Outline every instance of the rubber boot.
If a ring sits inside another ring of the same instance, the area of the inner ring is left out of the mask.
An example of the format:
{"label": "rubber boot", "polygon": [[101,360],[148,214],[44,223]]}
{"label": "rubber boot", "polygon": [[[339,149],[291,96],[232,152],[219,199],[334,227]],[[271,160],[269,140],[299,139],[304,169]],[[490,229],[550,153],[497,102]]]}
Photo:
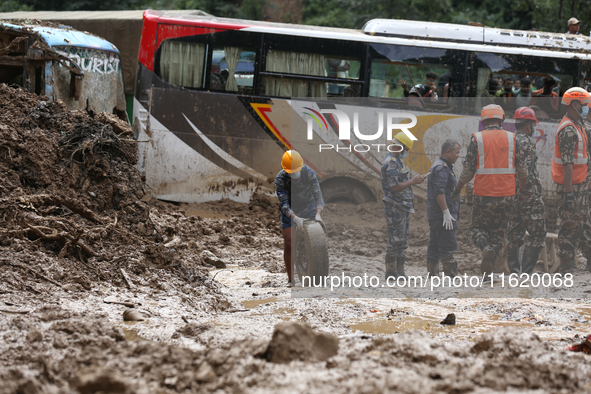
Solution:
{"label": "rubber boot", "polygon": [[537,263],[539,255],[542,249],[541,247],[534,247],[527,245],[524,248],[522,263],[522,273],[532,274]]}
{"label": "rubber boot", "polygon": [[439,276],[439,261],[437,260],[432,260],[428,259],[427,262],[427,264],[428,272],[431,277],[435,276]]}
{"label": "rubber boot", "polygon": [[562,274],[573,273],[575,268],[574,261],[573,257],[569,256],[570,257],[560,257],[560,262],[559,273]]}
{"label": "rubber boot", "polygon": [[397,259],[397,270],[398,276],[403,276],[401,277],[407,278],[405,274],[404,267],[406,258],[404,257],[400,257],[400,255]]}
{"label": "rubber boot", "polygon": [[484,276],[484,281],[490,281],[490,275],[493,271],[494,265],[496,258],[496,253],[493,247],[489,246],[484,248],[482,255],[481,272]]}
{"label": "rubber boot", "polygon": [[[507,248],[507,261],[510,273],[511,274],[520,274],[519,248]],[[525,252],[524,250],[524,254],[525,256]]]}
{"label": "rubber boot", "polygon": [[442,259],[442,264],[444,275],[453,278],[457,276],[457,263],[454,259],[453,256],[450,257]]}
{"label": "rubber boot", "polygon": [[396,258],[393,256],[386,255],[385,262],[386,271],[385,276],[386,281],[390,276],[395,278],[399,277],[396,268]]}

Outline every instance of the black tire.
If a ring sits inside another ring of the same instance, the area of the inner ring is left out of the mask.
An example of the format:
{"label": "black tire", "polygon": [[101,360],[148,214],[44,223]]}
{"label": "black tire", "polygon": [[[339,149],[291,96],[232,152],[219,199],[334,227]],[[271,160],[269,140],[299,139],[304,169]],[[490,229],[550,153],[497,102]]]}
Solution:
{"label": "black tire", "polygon": [[325,202],[328,203],[340,201],[348,201],[352,203],[359,204],[370,202],[375,202],[375,197],[368,187],[358,181],[348,178],[341,177],[330,179],[322,183],[321,186],[322,194]]}
{"label": "black tire", "polygon": [[[320,223],[315,221],[306,221],[302,229],[296,229],[295,242],[295,270],[302,285],[304,285],[304,277],[310,277],[310,286],[317,284],[324,284],[324,277],[328,275],[329,270],[328,247],[324,230]],[[306,278],[306,287],[308,286],[308,282]]]}

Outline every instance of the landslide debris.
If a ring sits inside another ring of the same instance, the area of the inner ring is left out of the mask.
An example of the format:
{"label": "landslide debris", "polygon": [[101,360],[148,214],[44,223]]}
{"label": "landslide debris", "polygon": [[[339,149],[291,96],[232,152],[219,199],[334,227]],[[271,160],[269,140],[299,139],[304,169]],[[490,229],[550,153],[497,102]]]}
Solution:
{"label": "landslide debris", "polygon": [[[102,113],[93,117],[84,111],[69,111],[61,101],[50,102],[47,97],[42,97],[2,84],[0,88],[0,206],[0,294],[27,292],[38,296],[61,289],[67,291],[90,291],[95,282],[105,281],[116,286],[131,288],[138,284],[162,288],[162,272],[185,283],[209,287],[215,292],[216,285],[207,279],[208,271],[199,256],[203,234],[216,232],[208,228],[214,224],[163,209],[151,209],[142,177],[135,166],[137,161],[137,142],[130,138],[131,127],[110,114]],[[223,297],[218,294],[209,302],[213,309],[224,308]],[[184,240],[175,226],[184,221]],[[188,246],[189,234],[193,241],[193,250]]]}

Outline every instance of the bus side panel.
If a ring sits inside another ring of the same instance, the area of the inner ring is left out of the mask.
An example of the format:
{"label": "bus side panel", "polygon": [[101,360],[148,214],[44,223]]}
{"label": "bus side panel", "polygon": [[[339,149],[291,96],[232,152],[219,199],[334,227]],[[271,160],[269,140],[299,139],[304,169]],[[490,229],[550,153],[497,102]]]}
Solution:
{"label": "bus side panel", "polygon": [[263,186],[272,191],[272,185],[284,150],[260,126],[236,96],[162,88],[153,88],[151,94],[151,115],[146,135],[151,140],[145,147],[143,162],[148,184],[155,190],[158,198],[189,202],[199,202],[227,198],[247,202],[255,188]]}

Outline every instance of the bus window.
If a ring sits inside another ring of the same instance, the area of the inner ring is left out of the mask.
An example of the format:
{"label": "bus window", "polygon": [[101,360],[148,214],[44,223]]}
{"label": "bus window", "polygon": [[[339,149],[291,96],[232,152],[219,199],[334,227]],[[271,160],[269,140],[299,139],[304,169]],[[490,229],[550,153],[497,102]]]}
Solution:
{"label": "bus window", "polygon": [[446,106],[451,93],[450,83],[454,70],[454,60],[448,51],[439,49],[395,46],[390,45],[372,45],[371,77],[370,81],[369,96],[382,98],[397,99],[409,106],[417,108]]}
{"label": "bus window", "polygon": [[159,66],[160,68],[160,76],[163,81],[179,86],[190,88],[199,88],[203,87],[203,74],[205,59],[205,44],[181,41],[165,40],[161,45]]}
{"label": "bus window", "polygon": [[[359,80],[360,61],[355,59],[335,58],[327,58],[325,67],[326,69],[326,74],[329,78],[350,79]],[[358,85],[353,85],[345,83],[332,83],[328,82],[328,95],[331,96],[357,97],[360,95]]]}
{"label": "bus window", "polygon": [[217,91],[237,92],[244,94],[253,94],[255,63],[256,54],[254,50],[237,47],[226,46],[222,47],[214,47],[212,51],[212,61],[210,81],[210,89]]}
{"label": "bus window", "polygon": [[[566,59],[546,58],[488,53],[474,53],[472,62],[476,71],[476,78],[472,82],[473,86],[475,81],[476,98],[472,112],[479,113],[483,106],[494,103],[502,106],[506,113],[507,118],[511,118],[516,109],[523,106],[534,106],[542,118],[552,118],[557,119],[563,116],[564,110],[560,105],[560,98],[565,91],[574,85],[575,81],[573,76],[577,74],[577,65],[575,60]],[[515,79],[520,81],[520,88],[515,90],[514,85]]]}
{"label": "bus window", "polygon": [[[269,49],[267,53],[266,62],[266,72],[272,73],[322,77],[327,77],[325,66],[327,62],[326,56],[319,54],[283,51]],[[314,97],[323,98],[327,97],[327,83],[303,78],[288,77],[279,75],[276,77],[266,75],[263,79],[262,84],[262,93],[269,96],[286,97]]]}

